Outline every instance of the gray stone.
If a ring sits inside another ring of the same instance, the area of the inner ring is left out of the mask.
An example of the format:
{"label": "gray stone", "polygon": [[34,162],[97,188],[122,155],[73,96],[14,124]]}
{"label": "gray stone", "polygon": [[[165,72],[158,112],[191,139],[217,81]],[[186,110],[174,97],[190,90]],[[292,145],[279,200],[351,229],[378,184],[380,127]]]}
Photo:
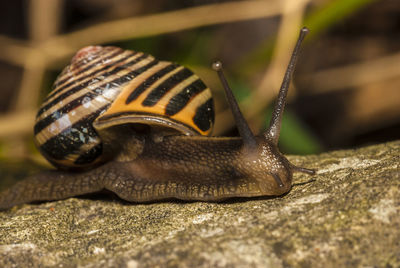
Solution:
{"label": "gray stone", "polygon": [[67,200],[15,207],[11,210],[0,212],[0,267],[226,267],[400,267],[400,141],[353,150],[337,151],[314,156],[289,157],[292,162],[298,165],[318,169],[317,175],[311,177],[303,174],[295,174],[294,179],[295,184],[289,193],[282,197],[245,200],[240,199],[222,203],[185,202],[169,202],[150,204],[130,204],[121,200],[101,197],[83,198],[71,198]]}

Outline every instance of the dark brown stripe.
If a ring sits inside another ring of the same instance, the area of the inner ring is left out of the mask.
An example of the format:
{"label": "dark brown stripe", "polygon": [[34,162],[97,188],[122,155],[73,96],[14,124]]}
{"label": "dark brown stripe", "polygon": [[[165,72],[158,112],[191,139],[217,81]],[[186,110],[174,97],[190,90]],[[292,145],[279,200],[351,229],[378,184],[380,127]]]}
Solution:
{"label": "dark brown stripe", "polygon": [[36,123],[34,130],[35,135],[48,126],[64,115],[67,114],[78,107],[82,104],[83,99],[85,99],[85,102],[93,100],[96,97],[103,94],[103,92],[117,85],[121,85],[130,81],[135,77],[153,66],[159,62],[156,60],[154,60],[142,67],[130,72],[125,75],[103,84],[99,86],[95,89],[90,91],[60,108],[42,120]]}
{"label": "dark brown stripe", "polygon": [[64,160],[67,155],[74,154],[82,154],[80,147],[85,144],[89,143],[89,139],[97,138],[98,135],[92,126],[92,123],[95,119],[101,112],[104,108],[102,108],[89,115],[88,115],[77,122],[57,135],[51,138],[41,145],[40,149],[47,158],[57,160]]}
{"label": "dark brown stripe", "polygon": [[193,119],[194,124],[198,126],[202,131],[206,131],[210,129],[214,122],[214,106],[212,98],[211,98],[203,104],[197,108],[195,115]]}
{"label": "dark brown stripe", "polygon": [[203,91],[207,88],[205,84],[199,79],[182,89],[179,93],[172,97],[167,106],[166,107],[166,115],[172,116],[176,114],[182,110],[187,104],[190,100],[198,94]]}
{"label": "dark brown stripe", "polygon": [[[66,98],[79,91],[87,88],[93,81],[96,77],[93,77],[93,78],[70,89],[64,93],[60,95],[53,100],[42,107],[40,109],[38,112],[37,117],[38,117],[53,106],[61,101]],[[141,56],[120,66],[115,67],[112,71],[106,72],[102,74],[102,76],[107,77],[115,74],[139,62],[148,57],[148,56],[149,55],[145,54]],[[100,86],[99,87],[99,88],[103,86],[104,84]],[[104,68],[108,68],[108,65],[107,67]]]}
{"label": "dark brown stripe", "polygon": [[83,69],[79,71],[79,75],[80,74],[84,73],[100,64],[105,64],[102,62],[106,60],[109,61],[103,68],[93,71],[95,72],[88,73],[84,76],[78,79],[74,79],[74,80],[68,83],[64,84],[70,77],[65,78],[61,81],[57,81],[54,85],[54,90],[46,97],[44,101],[48,100],[66,88],[72,86],[70,85],[76,84],[85,79],[109,68],[137,54],[137,52],[136,52],[125,57],[119,60],[114,62],[110,62],[111,59],[115,57],[124,52],[125,51],[121,49],[106,57],[99,57],[101,58],[94,61],[89,65]]}
{"label": "dark brown stripe", "polygon": [[[78,83],[80,79],[78,81],[74,81],[70,84],[76,83],[78,84],[67,91],[63,93],[47,104],[40,108],[36,116],[38,117],[57,103],[83,89],[84,89],[90,85],[96,77],[93,76],[99,72],[109,69],[114,68],[113,70],[104,73],[100,76],[107,77],[113,75],[139,62],[148,56],[147,54],[143,54],[143,55],[139,57],[120,66],[115,67],[118,63],[123,62],[126,58],[121,59],[116,62],[112,63],[112,65],[107,65],[100,69],[92,73],[87,75],[85,78],[92,76],[92,78],[87,81],[83,83],[79,84]],[[129,58],[133,56],[132,54]]]}
{"label": "dark brown stripe", "polygon": [[181,65],[175,64],[170,64],[157,72],[148,78],[141,84],[130,94],[126,100],[126,104],[128,104],[135,100],[149,87],[165,75],[180,66]]}
{"label": "dark brown stripe", "polygon": [[185,68],[180,71],[174,74],[170,77],[164,81],[158,86],[151,91],[143,101],[142,104],[144,106],[151,107],[155,105],[164,95],[178,84],[186,79],[192,75],[193,75],[193,72],[186,68]]}
{"label": "dark brown stripe", "polygon": [[103,148],[103,144],[101,143],[96,145],[89,150],[83,153],[74,163],[77,165],[86,165],[91,163],[95,160],[102,154]]}
{"label": "dark brown stripe", "polygon": [[[72,77],[73,77],[77,74],[79,74],[79,71],[84,65],[89,63],[92,64],[100,61],[100,57],[98,55],[100,51],[96,51],[98,52],[91,52],[90,55],[91,57],[88,62],[87,54],[86,53],[86,57],[80,57],[78,61],[77,60],[71,61],[62,71],[58,76],[57,79],[54,84],[54,88],[58,87],[62,84],[64,83]],[[61,78],[64,77],[61,81],[60,77]],[[101,52],[105,51],[103,49]]]}

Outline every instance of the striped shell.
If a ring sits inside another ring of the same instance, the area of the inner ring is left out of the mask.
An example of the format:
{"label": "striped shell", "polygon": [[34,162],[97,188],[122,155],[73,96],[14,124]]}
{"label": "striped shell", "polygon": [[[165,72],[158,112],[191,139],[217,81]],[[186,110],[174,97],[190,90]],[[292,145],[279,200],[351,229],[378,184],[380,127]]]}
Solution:
{"label": "striped shell", "polygon": [[207,135],[211,133],[214,121],[214,110],[211,92],[203,82],[189,69],[174,63],[156,60],[150,55],[143,53],[112,47],[91,46],[82,49],[73,57],[71,64],[66,67],[56,80],[52,91],[45,99],[38,112],[34,128],[35,142],[42,153],[51,163],[62,169],[75,168],[85,168],[103,160],[103,144],[93,123],[100,121],[105,122],[104,126],[119,124],[136,123],[167,126],[186,135]]}

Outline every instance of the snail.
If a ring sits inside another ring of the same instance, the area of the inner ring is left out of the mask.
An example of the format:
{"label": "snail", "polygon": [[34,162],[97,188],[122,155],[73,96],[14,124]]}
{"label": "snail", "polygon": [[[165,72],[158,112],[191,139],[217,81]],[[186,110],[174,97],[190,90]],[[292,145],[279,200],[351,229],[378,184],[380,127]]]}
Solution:
{"label": "snail", "polygon": [[145,202],[169,199],[216,201],[234,197],[278,196],[288,192],[291,188],[293,171],[298,171],[314,175],[314,170],[295,166],[282,155],[277,147],[282,117],[291,78],[301,43],[309,29],[302,28],[283,80],[275,106],[269,128],[262,134],[254,136],[240,110],[224,76],[221,63],[216,61],[213,65],[223,86],[239,132],[240,137],[209,137],[214,123],[213,101],[210,90],[192,71],[175,63],[159,61],[147,54],[113,47],[92,46],[81,49],[57,78],[53,89],[40,107],[34,128],[35,142],[42,153],[57,169],[43,172],[31,176],[0,193],[0,209],[7,209],[19,204],[37,201],[57,200],[100,191],[105,189],[115,193],[122,199],[133,202]]}

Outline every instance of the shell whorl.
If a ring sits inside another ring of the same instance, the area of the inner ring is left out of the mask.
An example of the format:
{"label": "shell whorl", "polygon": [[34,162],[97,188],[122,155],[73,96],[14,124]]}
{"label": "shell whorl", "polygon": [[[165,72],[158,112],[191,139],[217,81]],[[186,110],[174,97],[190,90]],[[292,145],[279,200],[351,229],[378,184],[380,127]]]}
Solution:
{"label": "shell whorl", "polygon": [[[213,102],[210,91],[200,79],[187,68],[170,62],[158,61],[148,54],[112,47],[91,46],[82,49],[75,54],[70,63],[59,76],[54,84],[53,89],[44,101],[39,110],[34,128],[35,142],[42,153],[51,163],[60,168],[73,168],[88,167],[101,160],[103,145],[96,129],[108,127],[112,125],[130,123],[155,124],[164,124],[187,135],[207,135],[211,133],[214,120]],[[98,122],[94,128],[92,122]]]}

